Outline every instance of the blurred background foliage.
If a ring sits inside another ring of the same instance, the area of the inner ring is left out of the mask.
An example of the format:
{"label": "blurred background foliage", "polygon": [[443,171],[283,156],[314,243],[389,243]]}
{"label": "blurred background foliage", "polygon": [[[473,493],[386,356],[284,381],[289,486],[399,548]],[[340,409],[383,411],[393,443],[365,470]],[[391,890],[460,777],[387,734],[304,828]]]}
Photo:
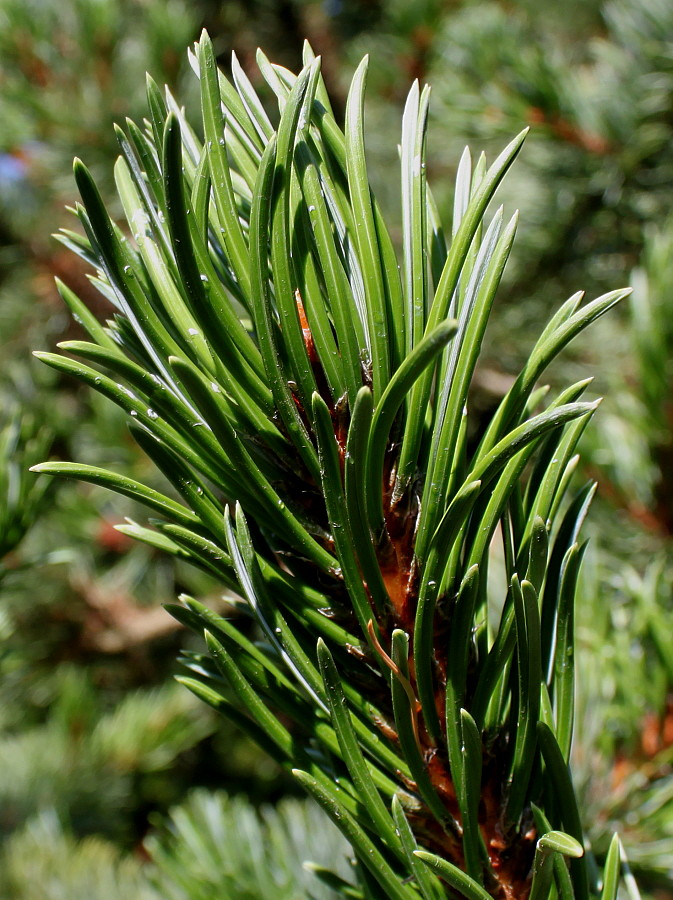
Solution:
{"label": "blurred background foliage", "polygon": [[0,892],[5,897],[198,899],[215,896],[264,900],[262,884],[273,884],[273,898],[330,898],[330,890],[301,867],[303,859],[347,865],[347,849],[314,809],[286,795],[294,790],[265,757],[172,682],[178,650],[191,640],[160,607],[183,591],[237,615],[214,580],[127,538],[113,527],[137,511],[86,485],[53,486],[27,472],[28,465],[51,456],[120,468],[143,481],[148,463],[137,454],[115,407],[31,361],[29,351],[79,334],[54,288],[54,275],[87,299],[96,296],[76,259],[49,236],[68,219],[63,207],[76,198],[70,170],[73,155],[84,157],[113,205],[114,122],[145,115],[145,70],[189,104],[196,88],[184,52],[205,24],[227,69],[232,49],[258,88],[254,51],[260,45],[273,60],[297,69],[305,36],[320,55],[338,115],[352,71],[364,52],[371,55],[367,109],[369,162],[385,212],[396,221],[398,114],[411,79],[433,84],[429,151],[437,202],[447,210],[457,162],[465,142],[491,156],[524,124],[532,126],[528,142],[500,196],[508,208],[521,208],[521,225],[485,358],[474,385],[473,406],[486,412],[498,402],[548,312],[579,287],[591,295],[632,282],[635,288],[630,306],[600,322],[564,356],[564,379],[595,375],[595,392],[607,398],[584,440],[580,477],[598,480],[580,612],[580,712],[573,759],[589,834],[600,857],[614,828],[621,832],[644,897],[673,898],[673,562],[673,362],[673,5],[667,0],[573,0],[551,5],[525,0],[244,0],[0,0],[0,340],[0,729]]}

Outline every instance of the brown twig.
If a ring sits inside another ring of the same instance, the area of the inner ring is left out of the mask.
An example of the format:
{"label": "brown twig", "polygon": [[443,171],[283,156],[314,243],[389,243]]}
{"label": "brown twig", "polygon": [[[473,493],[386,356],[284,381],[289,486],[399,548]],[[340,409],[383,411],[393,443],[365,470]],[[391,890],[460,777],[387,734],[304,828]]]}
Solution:
{"label": "brown twig", "polygon": [[387,667],[392,671],[402,686],[409,699],[411,707],[412,725],[415,740],[420,753],[423,757],[423,750],[420,739],[418,720],[418,716],[421,706],[416,696],[410,681],[404,676],[399,667],[385,651],[382,647],[375,633],[372,618],[367,622],[367,629],[371,640],[374,647]]}

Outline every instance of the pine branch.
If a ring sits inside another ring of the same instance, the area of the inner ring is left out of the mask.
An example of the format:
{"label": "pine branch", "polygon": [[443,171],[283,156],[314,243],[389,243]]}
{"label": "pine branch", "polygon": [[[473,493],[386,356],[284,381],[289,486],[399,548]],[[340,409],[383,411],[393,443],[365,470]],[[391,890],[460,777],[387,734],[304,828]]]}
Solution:
{"label": "pine branch", "polygon": [[[630,292],[614,291],[586,304],[575,294],[551,320],[478,442],[468,435],[468,397],[485,330],[514,238],[517,218],[486,217],[495,191],[522,148],[524,131],[488,166],[462,159],[451,230],[446,231],[429,192],[425,169],[428,90],[412,85],[401,125],[401,262],[368,181],[363,106],[366,63],[354,75],[343,134],[328,108],[318,60],[311,53],[298,76],[259,57],[260,72],[278,101],[277,126],[271,125],[249,81],[218,74],[209,38],[204,33],[191,58],[200,80],[204,144],[197,139],[174,99],[149,82],[150,120],[145,131],[130,124],[116,178],[128,225],[113,223],[84,164],[74,168],[83,203],[77,211],[86,236],[68,243],[99,270],[97,285],[118,309],[108,326],[81,317],[92,343],[71,343],[64,348],[92,364],[40,353],[47,364],[80,378],[130,414],[132,436],[168,479],[180,501],[117,474],[69,463],[47,462],[35,470],[84,478],[143,500],[158,514],[156,543],[216,572],[247,601],[261,638],[253,644],[226,621],[189,600],[175,615],[206,638],[207,656],[187,658],[186,686],[245,729],[297,778],[346,836],[356,857],[358,886],[341,886],[351,896],[533,898],[555,889],[562,900],[600,896],[589,875],[567,759],[573,727],[573,605],[581,549],[577,538],[590,495],[569,496],[576,444],[598,403],[580,400],[588,382],[570,386],[547,404],[535,385],[566,344]],[[492,541],[503,542],[505,576],[500,597],[487,587]],[[616,884],[615,855],[608,862],[606,884]]]}

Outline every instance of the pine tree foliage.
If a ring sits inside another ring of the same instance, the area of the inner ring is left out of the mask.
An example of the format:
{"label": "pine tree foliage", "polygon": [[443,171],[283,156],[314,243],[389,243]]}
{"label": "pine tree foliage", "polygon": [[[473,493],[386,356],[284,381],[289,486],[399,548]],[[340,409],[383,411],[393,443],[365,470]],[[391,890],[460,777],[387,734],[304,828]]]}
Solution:
{"label": "pine tree foliage", "polygon": [[31,900],[38,896],[44,900],[109,900],[128,896],[136,900],[207,900],[215,896],[235,900],[333,900],[341,894],[325,882],[328,867],[337,871],[330,880],[338,886],[350,872],[350,848],[339,832],[311,801],[286,798],[275,807],[256,809],[242,797],[231,798],[220,792],[196,790],[171,811],[166,820],[156,821],[153,834],[147,839],[139,853],[122,854],[118,846],[98,835],[78,840],[54,808],[45,808],[13,833],[3,844],[0,889],[5,896],[21,900]]}
{"label": "pine tree foliage", "polygon": [[6,559],[17,547],[43,508],[50,486],[48,479],[32,479],[27,471],[29,466],[48,452],[51,438],[47,430],[39,429],[35,421],[28,415],[23,416],[15,409],[0,421],[0,581],[13,565],[8,565]]}
{"label": "pine tree foliage", "polygon": [[[24,403],[40,410],[40,398],[59,381],[33,375],[41,390],[26,384],[17,389],[28,348],[63,337],[69,321],[56,312],[58,301],[50,274],[61,275],[90,297],[81,265],[49,239],[50,222],[58,221],[64,204],[72,197],[69,162],[75,153],[86,154],[91,167],[105,179],[105,197],[114,196],[110,168],[116,147],[112,126],[116,116],[141,115],[144,103],[143,91],[138,89],[147,68],[172,85],[178,84],[187,70],[183,49],[197,33],[200,20],[194,6],[177,0],[0,0],[0,116],[4,124],[0,138],[0,330],[3,346],[2,395],[19,393]],[[69,404],[59,395],[59,415],[53,415],[53,430],[68,432],[62,420],[69,415]]]}
{"label": "pine tree foliage", "polygon": [[[148,526],[130,524],[124,532],[206,569],[242,598],[260,630],[257,642],[189,596],[171,612],[205,638],[205,652],[185,654],[183,684],[230,719],[294,774],[347,838],[358,863],[344,896],[408,898],[615,898],[620,867],[618,841],[612,842],[602,886],[588,857],[568,764],[574,719],[574,600],[584,546],[578,535],[594,486],[571,492],[577,442],[598,404],[583,399],[588,379],[550,395],[538,380],[571,340],[629,293],[619,289],[586,302],[580,292],[562,304],[541,333],[517,379],[481,434],[470,431],[469,390],[491,308],[514,240],[517,218],[486,210],[526,138],[520,133],[490,165],[466,151],[459,164],[452,221],[443,225],[426,178],[426,136],[429,90],[414,82],[405,104],[400,141],[401,231],[399,254],[370,187],[364,148],[365,59],[355,73],[348,96],[344,132],[335,124],[318,60],[306,46],[304,69],[296,76],[259,54],[259,71],[279,104],[275,126],[235,58],[230,81],[218,72],[210,40],[204,35],[191,58],[201,86],[202,142],[171,94],[148,81],[149,119],[118,131],[121,153],[114,174],[127,225],[111,220],[88,169],[76,160],[75,174],[82,200],[75,210],[85,234],[63,231],[60,240],[94,266],[93,282],[114,310],[103,325],[69,288],[61,294],[91,338],[60,345],[69,355],[38,353],[48,365],[83,381],[128,412],[132,436],[173,486],[167,494],[115,472],[78,463],[46,462],[35,470],[90,481],[145,503],[155,515]],[[496,591],[487,585],[492,542],[503,546],[504,576]]]}
{"label": "pine tree foliage", "polygon": [[[62,667],[50,686],[55,696],[48,721],[31,726],[24,721],[19,731],[12,721],[3,721],[0,730],[0,763],[3,773],[0,789],[0,806],[5,829],[15,830],[34,817],[52,813],[69,823],[76,834],[99,833],[121,842],[128,842],[130,829],[124,812],[132,803],[142,774],[160,773],[212,731],[213,723],[193,697],[169,682],[160,689],[129,691],[112,711],[101,713],[98,693],[77,666]],[[5,667],[8,671],[22,662],[9,656]],[[11,674],[3,672],[4,680],[11,682]]]}
{"label": "pine tree foliage", "polygon": [[183,804],[171,811],[170,818],[144,843],[152,864],[148,877],[164,900],[208,900],[214,896],[225,896],[234,900],[333,900],[340,894],[318,879],[315,873],[335,870],[334,880],[338,883],[350,875],[350,848],[339,832],[314,804],[288,797],[275,806],[256,810],[243,798],[199,790],[192,793]]}
{"label": "pine tree foliage", "polygon": [[121,860],[118,848],[99,837],[90,837],[78,843],[61,825],[55,812],[51,810],[42,812],[10,837],[3,848],[3,863],[0,875],[0,886],[5,896],[20,900],[30,900],[38,896],[44,900],[98,900],[125,896],[140,900],[157,900],[157,895],[152,886],[147,882],[139,862],[129,857]]}
{"label": "pine tree foliage", "polygon": [[[673,876],[670,850],[673,840],[670,799],[673,787],[670,765],[673,757],[673,708],[671,702],[673,671],[669,649],[670,627],[666,610],[671,594],[671,577],[666,557],[654,558],[643,576],[629,565],[608,573],[600,556],[587,569],[584,585],[588,596],[602,596],[603,602],[591,602],[591,619],[578,627],[578,678],[591,684],[592,690],[579,695],[575,750],[573,756],[575,779],[592,847],[601,858],[607,851],[613,829],[618,826],[632,866],[642,890],[652,891],[643,896],[667,896]],[[599,564],[603,590],[599,592],[595,565]],[[596,679],[596,658],[599,654],[601,677]],[[624,674],[624,658],[629,660],[628,675]]]}
{"label": "pine tree foliage", "polygon": [[[525,213],[515,255],[517,293],[542,299],[551,285],[574,286],[580,277],[585,284],[610,285],[616,271],[625,274],[635,265],[643,249],[646,223],[661,222],[670,210],[673,58],[669,49],[673,12],[667,0],[611,0],[601,3],[567,3],[553,11],[523,1],[508,5],[498,2],[466,3],[437,21],[425,59],[424,72],[435,83],[433,158],[438,165],[448,165],[445,148],[466,138],[493,147],[522,122],[532,125],[527,152],[505,191],[519,200]],[[391,56],[390,32],[383,29],[362,39],[378,59],[379,78],[401,78]],[[594,15],[596,26],[578,34],[583,18]],[[422,4],[409,14],[422,16]],[[413,47],[412,33],[405,36]]]}
{"label": "pine tree foliage", "polygon": [[[581,696],[573,766],[590,841],[598,857],[605,855],[612,830],[618,829],[644,897],[670,895],[672,881],[673,823],[671,816],[671,762],[673,741],[673,673],[670,648],[670,609],[673,576],[670,551],[671,497],[671,374],[670,281],[673,265],[670,223],[648,229],[640,265],[632,275],[634,292],[629,299],[629,320],[621,338],[624,363],[608,376],[609,392],[595,428],[584,433],[584,449],[611,490],[613,500],[628,514],[597,516],[593,528],[603,548],[594,550],[583,590],[588,602],[579,620],[578,649],[581,682],[589,687]],[[596,678],[596,659],[600,659],[600,677]]]}
{"label": "pine tree foliage", "polygon": [[625,331],[624,364],[611,378],[614,393],[601,420],[598,437],[588,447],[603,468],[615,489],[636,516],[670,536],[673,525],[673,486],[670,463],[673,452],[673,411],[670,388],[672,382],[673,338],[670,311],[670,282],[673,275],[673,226],[669,220],[646,231],[644,248],[639,265],[630,276],[635,290],[629,300],[629,323]]}

